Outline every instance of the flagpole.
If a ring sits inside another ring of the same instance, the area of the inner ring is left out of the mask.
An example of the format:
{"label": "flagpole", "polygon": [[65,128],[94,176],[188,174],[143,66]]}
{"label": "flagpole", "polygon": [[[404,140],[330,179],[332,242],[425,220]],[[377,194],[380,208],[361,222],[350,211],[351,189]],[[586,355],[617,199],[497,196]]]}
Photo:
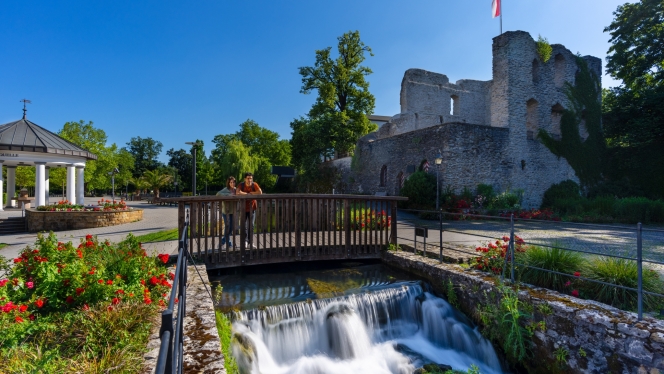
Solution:
{"label": "flagpole", "polygon": [[499,3],[500,21],[500,32],[501,36],[503,32],[502,29],[502,14],[503,16],[502,7],[502,0],[500,0]]}

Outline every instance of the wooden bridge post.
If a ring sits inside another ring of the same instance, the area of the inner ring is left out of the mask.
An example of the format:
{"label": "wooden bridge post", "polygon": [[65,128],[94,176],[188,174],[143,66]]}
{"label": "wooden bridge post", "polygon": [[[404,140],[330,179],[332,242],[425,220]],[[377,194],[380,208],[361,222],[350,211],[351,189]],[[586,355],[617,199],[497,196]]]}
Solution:
{"label": "wooden bridge post", "polygon": [[397,202],[392,200],[391,205],[391,233],[390,244],[397,245]]}
{"label": "wooden bridge post", "polygon": [[344,199],[344,221],[343,225],[344,225],[345,240],[346,258],[350,258],[351,245],[350,212],[350,199]]}
{"label": "wooden bridge post", "polygon": [[302,206],[302,198],[296,198],[292,200],[295,204],[294,215],[295,242],[295,248],[297,255],[297,260],[301,259],[301,232],[302,216],[301,212]]}

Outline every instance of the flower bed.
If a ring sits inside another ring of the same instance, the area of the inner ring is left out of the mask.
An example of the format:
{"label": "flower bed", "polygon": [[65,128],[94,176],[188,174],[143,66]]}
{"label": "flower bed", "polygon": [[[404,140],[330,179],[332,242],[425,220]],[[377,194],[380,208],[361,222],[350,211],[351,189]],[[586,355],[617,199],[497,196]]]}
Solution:
{"label": "flower bed", "polygon": [[125,211],[133,209],[127,206],[126,203],[122,198],[119,202],[113,202],[109,200],[100,199],[97,206],[91,205],[87,206],[75,204],[71,204],[68,200],[62,200],[52,205],[45,205],[35,208],[39,211],[64,212],[98,211]]}
{"label": "flower bed", "polygon": [[26,218],[28,230],[32,232],[84,229],[118,225],[142,220],[143,216],[143,209],[138,209],[126,208],[126,205],[122,204],[125,208],[116,209],[109,206],[87,207],[76,210],[76,206],[71,206],[65,209],[65,204],[59,204],[61,207],[54,210],[46,210],[42,209],[32,210],[26,210]]}
{"label": "flower bed", "polygon": [[150,322],[161,308],[165,307],[174,274],[167,272],[164,265],[168,260],[168,255],[150,257],[131,234],[121,243],[100,242],[90,234],[77,245],[60,242],[52,232],[49,236],[39,235],[35,246],[25,248],[13,262],[14,266],[0,277],[0,341],[0,372],[24,372],[34,365],[42,372],[67,372],[116,370],[133,371],[142,364],[142,355],[150,329]]}

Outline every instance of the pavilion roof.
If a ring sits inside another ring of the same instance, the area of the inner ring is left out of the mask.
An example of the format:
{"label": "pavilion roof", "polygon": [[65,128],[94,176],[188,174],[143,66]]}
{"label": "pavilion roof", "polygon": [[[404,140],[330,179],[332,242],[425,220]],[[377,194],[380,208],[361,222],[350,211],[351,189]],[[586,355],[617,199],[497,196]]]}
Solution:
{"label": "pavilion roof", "polygon": [[0,150],[6,150],[32,152],[41,152],[45,153],[84,157],[90,160],[97,160],[96,155],[72,143],[28,120],[24,118],[20,120],[2,125],[0,125]]}

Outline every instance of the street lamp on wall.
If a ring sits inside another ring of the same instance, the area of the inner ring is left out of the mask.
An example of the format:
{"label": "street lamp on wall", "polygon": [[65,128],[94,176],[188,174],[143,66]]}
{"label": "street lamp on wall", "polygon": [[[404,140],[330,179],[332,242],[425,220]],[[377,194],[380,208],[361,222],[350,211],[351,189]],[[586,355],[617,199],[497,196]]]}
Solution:
{"label": "street lamp on wall", "polygon": [[192,186],[192,196],[196,196],[196,166],[197,160],[196,156],[197,148],[195,147],[202,146],[203,144],[196,142],[186,142],[185,144],[191,145],[192,147],[193,159],[192,166],[193,164]]}
{"label": "street lamp on wall", "polygon": [[435,157],[436,173],[436,210],[439,210],[439,170],[443,160],[443,157],[439,149],[439,154]]}

